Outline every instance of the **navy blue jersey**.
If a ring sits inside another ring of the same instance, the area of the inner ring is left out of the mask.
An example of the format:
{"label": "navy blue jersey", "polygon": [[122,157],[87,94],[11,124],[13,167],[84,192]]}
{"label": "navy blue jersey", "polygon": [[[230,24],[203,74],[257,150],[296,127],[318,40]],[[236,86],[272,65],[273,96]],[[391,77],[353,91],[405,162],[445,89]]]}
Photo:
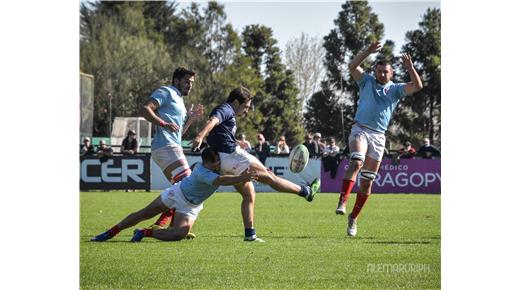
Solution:
{"label": "navy blue jersey", "polygon": [[212,129],[208,135],[207,140],[209,146],[215,148],[219,152],[229,153],[233,153],[237,145],[235,134],[237,127],[236,125],[235,112],[230,104],[226,102],[214,108],[210,114],[210,118],[215,117],[219,120],[219,124]]}

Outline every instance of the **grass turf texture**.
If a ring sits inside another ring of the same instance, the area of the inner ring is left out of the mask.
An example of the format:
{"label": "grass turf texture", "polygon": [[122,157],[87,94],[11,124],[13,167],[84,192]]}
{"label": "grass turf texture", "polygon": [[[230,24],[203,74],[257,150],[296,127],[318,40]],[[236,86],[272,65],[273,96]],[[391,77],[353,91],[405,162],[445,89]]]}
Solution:
{"label": "grass turf texture", "polygon": [[[255,221],[258,236],[265,239],[266,243],[243,243],[243,228],[240,210],[241,196],[237,193],[217,193],[206,201],[193,230],[198,235],[196,239],[177,242],[163,242],[146,237],[141,243],[129,243],[134,228],[127,229],[110,241],[100,243],[88,242],[91,237],[114,225],[128,214],[148,204],[160,192],[81,192],[80,285],[83,289],[97,288],[137,288],[228,289],[232,288],[279,289],[321,289],[325,288],[346,289],[389,289],[394,288],[425,289],[440,288],[440,195],[375,194],[371,196],[360,216],[358,223],[358,236],[346,237],[346,216],[336,216],[334,212],[337,201],[337,194],[320,194],[311,204],[296,195],[276,193],[257,193]],[[355,193],[349,199],[348,210],[352,209],[355,199]],[[150,225],[154,219],[135,226],[142,227]]]}

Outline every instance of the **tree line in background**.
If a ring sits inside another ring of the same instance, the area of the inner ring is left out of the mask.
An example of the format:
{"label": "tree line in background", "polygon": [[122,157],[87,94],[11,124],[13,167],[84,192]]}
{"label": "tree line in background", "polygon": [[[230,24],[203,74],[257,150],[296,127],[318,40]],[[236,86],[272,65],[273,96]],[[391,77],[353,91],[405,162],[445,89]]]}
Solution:
{"label": "tree line in background", "polygon": [[[155,89],[171,83],[171,75],[174,68],[183,65],[197,71],[194,88],[186,100],[186,105],[202,103],[207,111],[225,100],[230,90],[239,85],[249,88],[255,96],[253,109],[244,120],[238,122],[238,133],[244,133],[251,138],[261,131],[267,140],[274,140],[285,134],[288,145],[294,145],[302,142],[305,131],[318,132],[344,141],[352,124],[359,96],[356,86],[345,67],[352,57],[374,40],[383,38],[384,27],[366,1],[346,1],[334,22],[335,26],[322,41],[304,35],[287,43],[285,51],[285,63],[271,28],[261,25],[248,25],[239,33],[227,19],[223,5],[213,1],[203,7],[196,3],[180,10],[177,2],[148,2],[83,2],[80,7],[80,67],[82,72],[94,75],[94,136],[109,136],[111,118],[137,116],[139,108]],[[407,140],[418,142],[420,138],[428,137],[440,146],[440,9],[428,9],[419,24],[421,28],[406,33],[406,44],[400,49],[410,53],[426,87],[421,92],[411,97],[406,97],[396,111],[387,136],[391,141],[401,143]],[[394,43],[387,39],[379,58],[385,58],[396,63],[398,58],[392,54]],[[408,81],[407,76],[398,63],[395,80]],[[194,124],[185,139],[190,139],[203,125],[203,121]]]}

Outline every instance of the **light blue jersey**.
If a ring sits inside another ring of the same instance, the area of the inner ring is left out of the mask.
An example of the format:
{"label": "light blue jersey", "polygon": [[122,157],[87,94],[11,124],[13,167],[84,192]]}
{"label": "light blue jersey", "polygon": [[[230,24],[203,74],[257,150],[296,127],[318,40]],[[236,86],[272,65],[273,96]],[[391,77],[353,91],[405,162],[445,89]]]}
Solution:
{"label": "light blue jersey", "polygon": [[190,176],[184,178],[181,182],[180,187],[186,199],[191,203],[196,205],[200,204],[208,198],[217,190],[218,186],[214,186],[212,185],[215,180],[220,175],[203,166],[203,164],[199,162],[195,166]]}
{"label": "light blue jersey", "polygon": [[151,149],[154,150],[165,146],[169,144],[175,144],[181,146],[181,138],[183,130],[183,127],[187,118],[187,113],[182,96],[179,90],[173,86],[163,86],[153,92],[150,98],[156,101],[160,105],[156,111],[156,114],[163,120],[168,123],[174,123],[178,125],[180,129],[176,132],[173,132],[167,129],[157,126],[156,127],[156,132],[151,144]]}
{"label": "light blue jersey", "polygon": [[362,78],[356,82],[360,89],[360,97],[357,111],[355,117],[355,121],[359,124],[384,134],[387,129],[393,112],[402,97],[406,95],[405,88],[406,83],[394,83],[391,81],[384,85],[377,83],[376,78],[368,73],[363,73]]}

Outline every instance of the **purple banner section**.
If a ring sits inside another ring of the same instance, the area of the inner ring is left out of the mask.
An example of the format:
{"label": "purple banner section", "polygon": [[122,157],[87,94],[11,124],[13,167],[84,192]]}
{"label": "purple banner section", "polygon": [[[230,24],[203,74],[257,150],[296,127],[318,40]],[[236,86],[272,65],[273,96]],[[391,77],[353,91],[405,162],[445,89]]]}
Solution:
{"label": "purple banner section", "polygon": [[[399,164],[392,164],[392,160],[388,159],[383,159],[376,179],[372,187],[372,193],[441,193],[441,159],[402,159]],[[348,160],[344,158],[338,167],[337,173],[334,179],[331,178],[330,172],[324,172],[323,165],[321,169],[321,192],[335,192],[339,193],[341,189],[341,184],[345,171],[345,167],[348,166]],[[359,176],[353,192],[357,192],[359,184]]]}

